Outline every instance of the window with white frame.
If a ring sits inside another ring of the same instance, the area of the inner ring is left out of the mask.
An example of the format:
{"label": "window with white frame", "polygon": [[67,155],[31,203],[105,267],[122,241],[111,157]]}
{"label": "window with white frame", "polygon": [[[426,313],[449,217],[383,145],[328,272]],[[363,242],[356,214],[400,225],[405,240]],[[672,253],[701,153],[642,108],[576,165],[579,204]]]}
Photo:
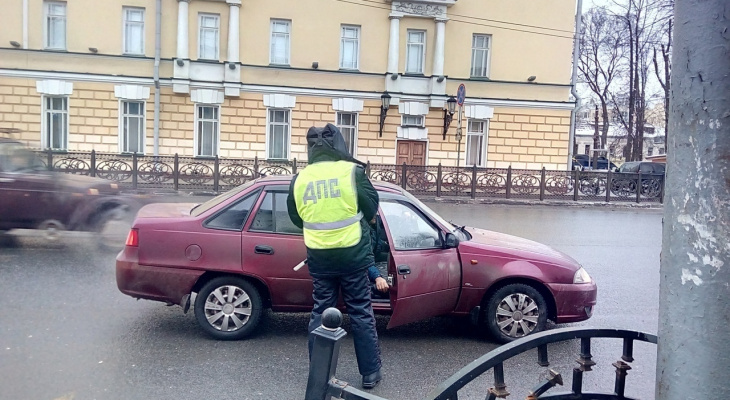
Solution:
{"label": "window with white frame", "polygon": [[127,153],[144,153],[145,123],[145,103],[142,101],[122,101],[121,104],[120,148],[120,152]]}
{"label": "window with white frame", "polygon": [[489,51],[491,36],[482,34],[473,34],[472,49],[471,74],[472,77],[489,77]]}
{"label": "window with white frame", "polygon": [[290,36],[291,22],[287,20],[271,20],[271,37],[270,60],[270,64],[290,65]]}
{"label": "window with white frame", "polygon": [[423,74],[424,70],[425,50],[426,32],[419,30],[407,30],[407,37],[406,60],[406,73]]}
{"label": "window with white frame", "polygon": [[66,150],[68,141],[68,96],[45,96],[43,100],[44,123],[42,141],[43,147],[58,150]]}
{"label": "window with white frame", "polygon": [[422,115],[403,115],[402,118],[402,126],[405,127],[417,127],[419,128],[424,127],[424,116]]}
{"label": "window with white frame", "polygon": [[44,27],[44,48],[49,49],[66,50],[66,2],[46,1],[44,5],[45,20]]}
{"label": "window with white frame", "polygon": [[347,112],[337,112],[336,119],[336,124],[341,131],[346,143],[347,148],[351,155],[355,156],[357,137],[357,113]]}
{"label": "window with white frame", "polygon": [[144,55],[144,8],[123,7],[123,54],[140,55]]}
{"label": "window with white frame", "polygon": [[219,60],[219,28],[220,20],[219,15],[209,14],[199,14],[199,48],[198,59]]}
{"label": "window with white frame", "polygon": [[289,155],[290,135],[290,110],[286,109],[268,109],[268,115],[267,138],[267,159],[288,159]]}
{"label": "window with white frame", "polygon": [[466,165],[482,167],[485,166],[485,153],[487,129],[487,121],[479,120],[469,119],[467,125],[466,158]]}
{"label": "window with white frame", "polygon": [[219,131],[220,127],[219,120],[219,106],[215,105],[197,105],[196,110],[196,127],[195,156],[213,157],[218,154]]}
{"label": "window with white frame", "polygon": [[342,69],[348,69],[355,70],[359,69],[360,26],[343,25],[341,29],[341,44],[340,67]]}

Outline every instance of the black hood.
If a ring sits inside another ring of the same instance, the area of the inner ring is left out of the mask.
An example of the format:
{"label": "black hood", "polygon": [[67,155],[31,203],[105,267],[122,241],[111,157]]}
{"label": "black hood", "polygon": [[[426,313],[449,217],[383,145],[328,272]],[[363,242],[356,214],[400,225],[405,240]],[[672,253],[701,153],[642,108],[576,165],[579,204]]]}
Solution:
{"label": "black hood", "polygon": [[356,163],[365,166],[361,161],[357,160],[350,154],[343,136],[339,128],[329,122],[324,128],[313,127],[309,128],[306,136],[308,148],[308,161],[310,164],[324,161],[336,161],[343,160]]}

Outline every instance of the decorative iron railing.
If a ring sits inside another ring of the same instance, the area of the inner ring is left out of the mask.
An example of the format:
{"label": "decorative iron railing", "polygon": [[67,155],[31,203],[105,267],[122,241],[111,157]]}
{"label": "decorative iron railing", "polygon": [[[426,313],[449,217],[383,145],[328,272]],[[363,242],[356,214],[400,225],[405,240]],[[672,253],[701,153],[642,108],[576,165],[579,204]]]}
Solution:
{"label": "decorative iron railing", "polygon": [[[417,196],[424,196],[481,199],[486,198],[623,202],[663,202],[664,188],[664,176],[603,171],[572,171],[530,170],[466,167],[377,164],[368,164],[367,169],[369,177],[374,180],[389,182],[400,186]],[[148,156],[133,154],[107,154],[92,152],[64,152],[38,151],[48,169],[69,173],[96,176],[118,182],[123,187],[129,189],[164,189],[173,190],[221,192],[265,175],[293,174],[306,166],[306,162],[294,160],[234,159],[170,156]]]}
{"label": "decorative iron railing", "polygon": [[[626,379],[634,358],[633,350],[635,341],[657,344],[657,336],[642,332],[612,329],[562,328],[533,334],[497,348],[470,363],[437,386],[426,398],[430,400],[458,400],[460,390],[470,383],[491,370],[494,377],[493,387],[489,388],[485,396],[486,400],[505,398],[510,395],[504,373],[504,363],[513,358],[533,349],[537,349],[537,364],[542,367],[550,366],[548,350],[550,344],[576,339],[580,339],[580,350],[577,360],[578,366],[572,370],[571,392],[545,394],[551,389],[563,383],[562,375],[553,369],[548,370],[549,375],[526,395],[528,400],[614,400],[633,399],[625,395]],[[337,309],[329,308],[323,315],[323,325],[311,333],[314,338],[314,343],[305,400],[328,400],[334,398],[353,400],[386,400],[353,387],[335,377],[341,339],[347,334],[341,327],[342,315]],[[621,339],[623,343],[621,358],[611,364],[615,369],[614,391],[610,393],[583,392],[583,376],[596,365],[591,352],[591,344],[594,339]]]}

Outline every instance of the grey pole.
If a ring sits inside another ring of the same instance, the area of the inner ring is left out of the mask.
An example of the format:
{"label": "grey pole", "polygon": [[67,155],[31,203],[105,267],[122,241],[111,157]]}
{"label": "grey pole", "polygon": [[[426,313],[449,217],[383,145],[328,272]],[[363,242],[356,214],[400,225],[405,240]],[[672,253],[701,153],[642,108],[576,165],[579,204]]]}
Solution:
{"label": "grey pole", "polygon": [[671,88],[672,98],[668,137],[668,158],[661,267],[656,398],[664,400],[724,398],[730,397],[730,283],[730,7],[727,0],[675,0],[675,25]]}
{"label": "grey pole", "polygon": [[569,172],[572,168],[573,151],[575,138],[576,120],[576,113],[581,105],[581,100],[576,90],[577,71],[581,48],[580,47],[580,37],[582,26],[582,0],[578,0],[577,4],[575,20],[575,34],[573,52],[573,57],[571,79],[571,93],[576,101],[574,107],[571,111],[568,150],[567,169]]}

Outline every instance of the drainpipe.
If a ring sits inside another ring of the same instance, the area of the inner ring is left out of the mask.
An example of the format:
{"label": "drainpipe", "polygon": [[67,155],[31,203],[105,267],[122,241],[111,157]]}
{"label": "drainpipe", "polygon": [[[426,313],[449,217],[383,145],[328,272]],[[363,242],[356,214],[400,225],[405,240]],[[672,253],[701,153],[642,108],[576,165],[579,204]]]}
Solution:
{"label": "drainpipe", "polygon": [[156,0],[156,8],[155,13],[156,17],[155,34],[155,55],[153,76],[155,88],[154,99],[154,116],[153,125],[154,145],[153,152],[154,156],[159,156],[159,130],[160,108],[160,86],[159,71],[161,47],[161,16],[162,12],[161,7],[161,0]]}
{"label": "drainpipe", "polygon": [[576,91],[577,65],[579,61],[580,49],[580,35],[582,28],[582,0],[578,0],[575,22],[575,36],[574,43],[573,62],[571,80],[571,93],[576,100],[575,106],[571,112],[571,116],[569,140],[568,151],[567,170],[571,169],[575,136],[577,108],[580,108],[581,101]]}

